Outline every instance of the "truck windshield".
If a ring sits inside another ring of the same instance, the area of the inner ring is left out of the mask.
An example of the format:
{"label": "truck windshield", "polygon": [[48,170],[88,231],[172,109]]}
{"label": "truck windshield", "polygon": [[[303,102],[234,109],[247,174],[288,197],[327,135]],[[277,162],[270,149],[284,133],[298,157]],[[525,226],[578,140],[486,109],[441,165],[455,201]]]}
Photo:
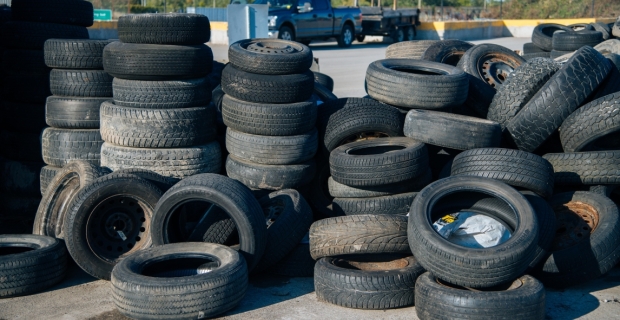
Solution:
{"label": "truck windshield", "polygon": [[289,9],[294,5],[296,5],[298,1],[296,0],[256,0],[252,2],[254,3],[252,4],[267,4],[272,8],[284,8]]}

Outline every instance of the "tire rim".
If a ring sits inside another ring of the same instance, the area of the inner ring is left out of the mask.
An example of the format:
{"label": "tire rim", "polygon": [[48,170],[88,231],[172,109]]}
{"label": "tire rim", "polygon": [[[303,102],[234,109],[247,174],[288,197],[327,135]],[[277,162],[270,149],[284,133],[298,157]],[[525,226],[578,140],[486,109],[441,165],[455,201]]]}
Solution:
{"label": "tire rim", "polygon": [[353,35],[350,29],[351,28],[345,28],[343,35],[343,37],[344,43],[348,45],[352,43],[353,39]]}
{"label": "tire rim", "polygon": [[479,66],[480,74],[488,84],[495,88],[500,86],[507,80],[509,75],[519,64],[513,58],[508,55],[500,53],[494,53],[481,58],[479,61]]}
{"label": "tire rim", "polygon": [[412,40],[413,40],[415,36],[413,30],[413,28],[409,28],[407,32],[407,39],[411,41]]}
{"label": "tire rim", "polygon": [[287,40],[292,41],[292,34],[288,31],[284,31],[280,34],[280,38],[284,40]]}
{"label": "tire rim", "polygon": [[391,137],[386,133],[378,131],[366,131],[349,136],[341,141],[342,142],[337,145],[340,146],[353,142],[366,140],[370,140],[380,138],[382,138]]}
{"label": "tire rim", "polygon": [[597,227],[599,222],[599,218],[598,211],[591,205],[578,201],[572,201],[568,203],[554,208],[557,221],[556,233],[551,247],[551,251],[555,251],[567,248],[575,245],[582,241],[587,240]]}
{"label": "tire rim", "polygon": [[263,207],[263,212],[264,212],[267,228],[269,228],[284,211],[285,207],[285,203],[282,200],[278,199],[272,199],[268,204],[267,206]]}
{"label": "tire rim", "polygon": [[101,202],[92,211],[87,223],[86,232],[86,240],[92,252],[101,259],[106,261],[113,262],[120,258],[150,245],[149,237],[152,212],[145,202],[138,198],[132,195],[121,194],[110,197]]}

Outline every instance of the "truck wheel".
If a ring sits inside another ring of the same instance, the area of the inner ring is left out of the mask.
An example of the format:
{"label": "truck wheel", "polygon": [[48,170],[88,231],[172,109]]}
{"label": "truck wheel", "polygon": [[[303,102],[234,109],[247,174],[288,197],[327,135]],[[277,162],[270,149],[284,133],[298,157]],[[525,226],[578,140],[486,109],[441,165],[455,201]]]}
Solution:
{"label": "truck wheel", "polygon": [[350,24],[345,24],[342,29],[340,36],[338,38],[338,46],[341,47],[350,47],[353,41],[355,34],[355,33],[353,29]]}
{"label": "truck wheel", "polygon": [[413,41],[415,38],[415,31],[413,26],[411,27],[406,28],[406,40],[411,41]]}
{"label": "truck wheel", "polygon": [[295,38],[294,33],[292,29],[286,26],[284,26],[280,28],[278,36],[279,39],[287,40],[291,41],[295,41]]}
{"label": "truck wheel", "polygon": [[405,41],[405,33],[403,29],[397,29],[399,30],[394,30],[392,36],[393,42],[396,43]]}
{"label": "truck wheel", "polygon": [[356,35],[356,40],[359,42],[363,42],[365,38],[365,35],[361,34],[357,34],[359,35]]}

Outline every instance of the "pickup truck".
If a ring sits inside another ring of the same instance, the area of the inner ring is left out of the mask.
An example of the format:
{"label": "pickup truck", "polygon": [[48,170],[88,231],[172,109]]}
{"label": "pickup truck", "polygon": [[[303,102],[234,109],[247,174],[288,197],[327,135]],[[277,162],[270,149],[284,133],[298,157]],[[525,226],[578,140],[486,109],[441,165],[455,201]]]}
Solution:
{"label": "pickup truck", "polygon": [[356,7],[332,8],[330,0],[254,0],[253,4],[269,4],[268,24],[270,37],[296,41],[309,45],[310,40],[336,38],[340,47],[349,47],[355,39],[356,35],[362,33],[362,17],[361,10]]}

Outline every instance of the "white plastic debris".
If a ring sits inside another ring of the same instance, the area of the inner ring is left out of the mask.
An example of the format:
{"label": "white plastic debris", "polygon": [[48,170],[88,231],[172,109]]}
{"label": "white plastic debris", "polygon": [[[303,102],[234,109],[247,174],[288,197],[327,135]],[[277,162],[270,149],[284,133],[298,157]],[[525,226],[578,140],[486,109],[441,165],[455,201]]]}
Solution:
{"label": "white plastic debris", "polygon": [[511,232],[501,223],[495,219],[485,215],[472,212],[463,211],[446,215],[435,222],[433,226],[438,233],[451,242],[459,245],[471,248],[489,248],[505,242],[510,238]]}

